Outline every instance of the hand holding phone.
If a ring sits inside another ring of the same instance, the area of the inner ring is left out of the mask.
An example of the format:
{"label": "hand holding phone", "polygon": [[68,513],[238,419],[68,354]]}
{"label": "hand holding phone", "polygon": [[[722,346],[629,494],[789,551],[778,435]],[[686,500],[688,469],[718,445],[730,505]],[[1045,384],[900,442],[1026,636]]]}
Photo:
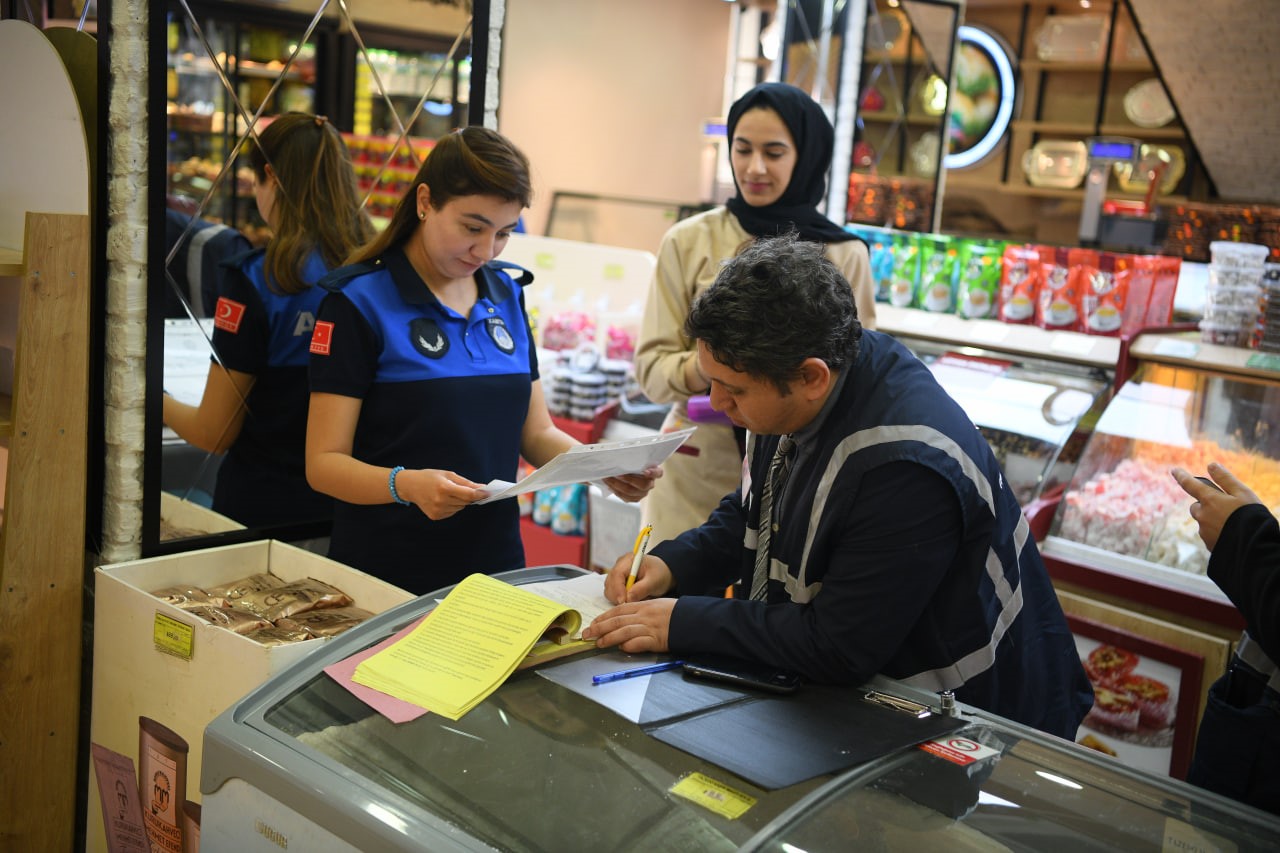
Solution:
{"label": "hand holding phone", "polygon": [[777,693],[791,693],[800,686],[800,677],[795,673],[758,663],[731,658],[704,658],[688,660],[683,664],[684,673],[692,676]]}

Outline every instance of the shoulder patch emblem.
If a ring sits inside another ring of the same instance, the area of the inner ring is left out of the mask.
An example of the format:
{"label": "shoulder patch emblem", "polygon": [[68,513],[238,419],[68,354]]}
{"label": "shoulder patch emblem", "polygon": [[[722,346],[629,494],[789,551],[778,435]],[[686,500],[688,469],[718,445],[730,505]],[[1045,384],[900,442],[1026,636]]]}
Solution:
{"label": "shoulder patch emblem", "polygon": [[412,321],[409,328],[411,344],[420,354],[433,359],[440,359],[447,353],[450,347],[449,341],[438,325],[432,320],[424,318],[419,318]]}
{"label": "shoulder patch emblem", "polygon": [[313,331],[309,351],[315,355],[330,355],[334,323],[330,321],[316,321]]}
{"label": "shoulder patch emblem", "polygon": [[486,318],[486,328],[494,342],[502,352],[509,355],[515,351],[515,343],[502,318]]}
{"label": "shoulder patch emblem", "polygon": [[246,308],[245,304],[230,299],[226,297],[219,297],[216,307],[214,324],[216,328],[235,334],[238,330],[243,319]]}

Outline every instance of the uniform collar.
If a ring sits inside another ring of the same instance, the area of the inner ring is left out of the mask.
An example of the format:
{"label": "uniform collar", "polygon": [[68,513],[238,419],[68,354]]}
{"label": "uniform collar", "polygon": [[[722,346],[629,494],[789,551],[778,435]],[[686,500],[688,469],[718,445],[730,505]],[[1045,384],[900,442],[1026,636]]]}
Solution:
{"label": "uniform collar", "polygon": [[[383,261],[401,298],[406,304],[419,305],[440,304],[438,299],[412,266],[405,253],[402,246],[398,245],[387,250],[383,256]],[[511,290],[499,276],[492,274],[488,266],[477,271],[474,277],[477,283],[477,302],[486,301],[491,304],[499,304],[511,295]]]}

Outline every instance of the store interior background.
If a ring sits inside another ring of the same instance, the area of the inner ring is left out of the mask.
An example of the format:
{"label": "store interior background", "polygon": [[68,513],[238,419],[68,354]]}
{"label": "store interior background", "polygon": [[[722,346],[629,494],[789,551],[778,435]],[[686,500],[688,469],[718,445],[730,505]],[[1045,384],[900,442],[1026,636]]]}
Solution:
{"label": "store interior background", "polygon": [[[724,147],[707,141],[702,129],[770,67],[754,56],[735,56],[755,47],[742,33],[776,10],[772,0],[650,0],[642,4],[617,0],[498,0],[488,5],[503,16],[500,45],[494,47],[499,85],[491,91],[497,128],[522,145],[533,165],[536,196],[525,220],[529,233],[546,234],[555,192],[692,205],[721,200],[731,191]],[[1269,0],[1229,0],[1207,6],[1187,0],[1127,0],[1124,9],[1138,19],[1151,51],[1153,68],[1162,77],[1202,171],[1188,177],[1187,190],[1196,201],[1280,204],[1280,100],[1274,96],[1280,79],[1280,19]],[[1081,194],[1011,190],[1005,159],[998,156],[976,168],[946,175],[941,224],[976,221],[968,212],[981,209],[1011,237],[1073,245]],[[459,4],[413,0],[350,0],[348,6],[355,21],[452,38],[466,26],[467,12]],[[670,218],[648,214],[613,220],[599,213],[604,207],[587,205],[559,213],[561,229],[577,228],[583,239],[653,251]],[[964,20],[993,26],[1015,45],[1021,36],[1018,22],[1027,8],[1044,15],[1050,3],[972,0],[965,6]],[[126,535],[112,557],[122,560],[152,550],[157,543]],[[245,3],[269,11],[316,12],[317,0]],[[1053,4],[1055,14],[1110,10],[1108,2]],[[26,18],[30,3],[0,3],[0,18]],[[1084,77],[1071,97],[1088,103],[1092,78]],[[219,537],[198,537],[175,548],[217,545]],[[140,431],[139,442],[156,443],[157,427]],[[65,17],[47,24],[76,25]]]}

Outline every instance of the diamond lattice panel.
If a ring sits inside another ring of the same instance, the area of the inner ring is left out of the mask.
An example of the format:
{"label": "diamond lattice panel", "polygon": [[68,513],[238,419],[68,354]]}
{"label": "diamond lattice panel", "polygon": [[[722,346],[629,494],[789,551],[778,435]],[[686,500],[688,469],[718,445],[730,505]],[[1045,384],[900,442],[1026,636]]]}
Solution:
{"label": "diamond lattice panel", "polygon": [[1280,49],[1280,4],[1269,0],[1129,0],[1133,14],[1145,38],[1168,91],[1221,197],[1232,200],[1280,204]]}

